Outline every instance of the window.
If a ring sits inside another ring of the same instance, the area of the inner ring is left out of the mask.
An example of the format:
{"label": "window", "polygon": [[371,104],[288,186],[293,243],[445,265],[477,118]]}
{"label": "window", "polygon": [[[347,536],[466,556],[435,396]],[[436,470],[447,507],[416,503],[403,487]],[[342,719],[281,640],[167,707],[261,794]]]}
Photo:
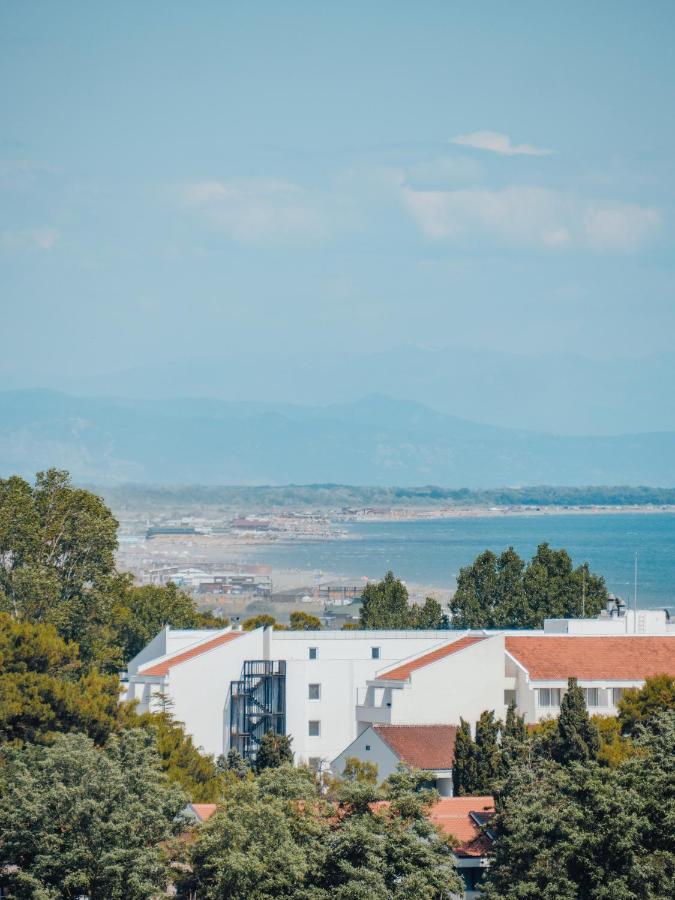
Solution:
{"label": "window", "polygon": [[313,660],[317,659],[318,653],[317,648],[315,647],[310,647],[309,650],[309,660]]}
{"label": "window", "polygon": [[507,689],[508,690],[504,690],[504,705],[508,706],[516,703],[516,691]]}
{"label": "window", "polygon": [[321,690],[321,684],[310,683],[308,686],[308,700],[320,700]]}
{"label": "window", "polygon": [[380,647],[371,647],[371,658],[374,659],[380,659]]}
{"label": "window", "polygon": [[320,720],[310,720],[308,724],[308,735],[312,737],[316,737],[320,736]]}
{"label": "window", "polygon": [[624,694],[624,688],[612,688],[612,705],[617,707]]}
{"label": "window", "polygon": [[603,689],[595,688],[585,688],[583,689],[585,697],[586,705],[589,708],[606,706],[606,693]]}
{"label": "window", "polygon": [[315,771],[319,771],[321,767],[321,757],[308,757],[308,763],[309,767]]}
{"label": "window", "polygon": [[371,745],[365,745],[365,751],[370,751],[371,749]]}
{"label": "window", "polygon": [[538,690],[538,707],[559,707],[561,698],[561,688],[543,688]]}

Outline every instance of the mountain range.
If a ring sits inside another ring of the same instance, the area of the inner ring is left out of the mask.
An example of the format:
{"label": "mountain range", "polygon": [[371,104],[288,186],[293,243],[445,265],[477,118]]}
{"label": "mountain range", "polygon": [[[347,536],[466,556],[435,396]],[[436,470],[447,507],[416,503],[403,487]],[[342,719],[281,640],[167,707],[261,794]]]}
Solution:
{"label": "mountain range", "polygon": [[69,469],[76,481],[111,485],[129,482],[160,484],[276,484],[336,482],[360,485],[408,485],[431,484],[468,488],[533,484],[582,485],[637,484],[666,487],[675,486],[675,431],[606,436],[570,436],[483,424],[435,410],[422,404],[375,394],[357,401],[319,406],[280,403],[230,402],[215,398],[172,397],[147,399],[73,395],[51,390],[0,391],[0,477],[15,473],[27,476],[51,466]]}

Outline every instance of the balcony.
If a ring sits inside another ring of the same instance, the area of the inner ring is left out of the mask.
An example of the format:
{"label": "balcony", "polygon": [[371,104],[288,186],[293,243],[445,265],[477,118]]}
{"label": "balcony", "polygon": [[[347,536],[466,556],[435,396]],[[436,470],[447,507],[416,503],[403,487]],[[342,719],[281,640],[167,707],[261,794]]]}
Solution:
{"label": "balcony", "polygon": [[356,714],[356,722],[378,724],[391,724],[391,704],[383,706],[359,705],[355,706]]}

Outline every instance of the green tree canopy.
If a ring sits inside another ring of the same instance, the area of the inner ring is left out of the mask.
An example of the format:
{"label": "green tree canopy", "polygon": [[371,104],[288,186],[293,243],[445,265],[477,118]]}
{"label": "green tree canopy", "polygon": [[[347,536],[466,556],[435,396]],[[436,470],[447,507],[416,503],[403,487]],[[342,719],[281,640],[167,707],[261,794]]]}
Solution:
{"label": "green tree canopy", "polygon": [[256,770],[260,772],[267,768],[275,768],[288,763],[293,764],[292,738],[287,735],[278,734],[271,730],[262,736],[256,757]]}
{"label": "green tree canopy", "polygon": [[409,604],[409,596],[405,584],[394,576],[390,570],[380,582],[369,582],[365,587],[361,596],[361,606],[359,627],[363,629],[394,629],[398,630],[413,629],[443,629],[449,627],[448,617],[443,613],[441,605],[434,598],[428,597],[423,605]]}
{"label": "green tree canopy", "polygon": [[72,602],[85,591],[113,572],[117,524],[111,512],[100,498],[88,491],[73,487],[66,472],[51,469],[37,474],[34,486],[16,476],[0,481],[0,586],[6,607],[15,618],[49,622],[62,629],[74,628]]}
{"label": "green tree canopy", "polygon": [[572,762],[584,762],[597,759],[600,746],[599,734],[587,711],[583,690],[579,688],[575,678],[569,678],[568,688],[561,702],[556,732],[553,734],[551,752],[554,759],[561,764],[568,764]]}
{"label": "green tree canopy", "polygon": [[498,813],[491,827],[496,833],[492,865],[488,870],[484,894],[486,900],[518,900],[543,897],[576,900],[630,900],[634,898],[669,898],[675,895],[675,850],[672,825],[673,789],[675,782],[675,715],[672,711],[655,718],[653,731],[642,731],[637,738],[639,752],[612,769],[591,761],[562,764],[539,757],[512,767],[498,798]]}
{"label": "green tree canopy", "polygon": [[277,621],[275,617],[269,614],[259,614],[245,620],[242,624],[243,631],[250,631],[262,627],[277,627]]}
{"label": "green tree canopy", "polygon": [[631,734],[636,732],[640,724],[647,724],[653,719],[665,711],[675,709],[675,677],[664,674],[647,678],[642,688],[626,690],[619,703],[619,720],[624,734]]}
{"label": "green tree canopy", "polygon": [[102,675],[94,669],[85,668],[79,658],[77,645],[65,641],[58,635],[54,626],[18,621],[6,613],[0,613],[0,742],[21,741],[48,743],[60,732],[84,732],[100,745],[117,726],[120,687],[118,677]]}
{"label": "green tree canopy", "polygon": [[16,898],[51,900],[87,896],[93,900],[143,900],[163,894],[169,876],[161,844],[177,829],[176,817],[187,801],[179,789],[170,786],[161,771],[149,737],[140,731],[130,731],[112,737],[102,752],[85,735],[60,735],[50,747],[29,746],[0,748],[0,843],[2,858],[0,885]]}
{"label": "green tree canopy", "polygon": [[541,628],[546,617],[594,617],[604,608],[608,596],[603,578],[590,572],[587,563],[574,569],[567,551],[551,549],[547,543],[542,543],[527,566],[511,546],[498,556],[486,549],[471,565],[460,569],[456,591],[450,603],[453,628]]}
{"label": "green tree canopy", "polygon": [[290,630],[294,631],[313,630],[321,630],[322,626],[320,620],[317,616],[309,614],[303,611],[295,611],[290,613]]}

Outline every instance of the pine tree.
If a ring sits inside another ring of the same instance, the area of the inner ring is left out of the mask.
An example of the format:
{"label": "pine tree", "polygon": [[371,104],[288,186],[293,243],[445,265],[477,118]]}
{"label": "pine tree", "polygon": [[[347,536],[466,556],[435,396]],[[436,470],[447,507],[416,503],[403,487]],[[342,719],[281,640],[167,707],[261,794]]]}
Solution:
{"label": "pine tree", "polygon": [[293,764],[293,752],[291,746],[292,738],[287,735],[277,734],[271,730],[262,737],[256,757],[255,767],[258,773],[267,768],[277,768],[284,764]]}
{"label": "pine tree", "polygon": [[362,594],[362,604],[360,616],[360,626],[365,629],[404,629],[413,627],[413,612],[408,603],[408,591],[404,584],[389,571],[381,582],[367,584]]}
{"label": "pine tree", "polygon": [[600,743],[597,729],[589,717],[582,689],[578,687],[576,678],[569,678],[568,683],[568,690],[562,700],[556,733],[553,738],[552,755],[555,760],[564,765],[574,761],[583,762],[597,759]]}
{"label": "pine tree", "polygon": [[503,779],[513,765],[524,760],[528,753],[528,734],[523,716],[517,714],[515,702],[508,705],[505,722],[501,734],[501,759],[500,772]]}
{"label": "pine tree", "polygon": [[455,737],[455,745],[453,771],[454,792],[457,796],[473,794],[477,776],[476,769],[476,754],[469,723],[460,717],[460,724]]}
{"label": "pine tree", "polygon": [[476,725],[476,733],[474,745],[475,766],[476,776],[472,792],[478,794],[490,794],[495,788],[495,784],[499,777],[501,764],[501,754],[498,742],[500,727],[500,722],[495,719],[494,711],[483,711]]}

